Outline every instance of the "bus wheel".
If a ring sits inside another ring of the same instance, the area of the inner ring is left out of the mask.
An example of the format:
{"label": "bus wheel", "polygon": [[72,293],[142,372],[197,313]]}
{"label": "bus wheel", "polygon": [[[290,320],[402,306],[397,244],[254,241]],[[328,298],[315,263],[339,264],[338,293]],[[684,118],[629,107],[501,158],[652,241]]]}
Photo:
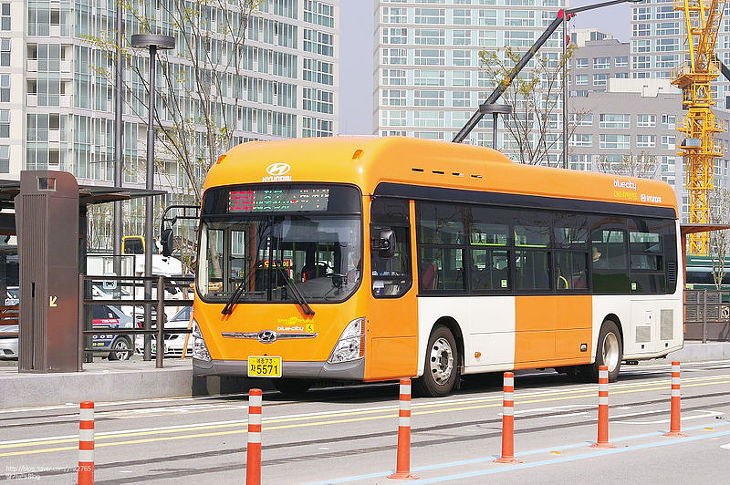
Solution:
{"label": "bus wheel", "polygon": [[271,379],[274,387],[283,394],[291,396],[298,396],[306,393],[311,386],[311,382],[307,380],[286,378],[277,378],[275,379]]}
{"label": "bus wheel", "polygon": [[131,356],[131,353],[126,351],[131,349],[131,344],[127,338],[123,336],[119,336],[114,339],[111,345],[112,352],[109,353],[108,358],[110,360],[129,360]]}
{"label": "bus wheel", "polygon": [[425,363],[423,376],[416,380],[415,384],[418,394],[433,397],[445,396],[451,392],[458,378],[459,357],[458,350],[453,334],[447,327],[437,326],[430,336],[425,358]]}
{"label": "bus wheel", "polygon": [[609,382],[613,382],[617,380],[620,370],[622,358],[622,339],[616,323],[610,320],[604,321],[599,334],[595,363],[584,367],[584,377],[589,382],[597,382],[599,371],[599,366],[606,365],[608,369]]}

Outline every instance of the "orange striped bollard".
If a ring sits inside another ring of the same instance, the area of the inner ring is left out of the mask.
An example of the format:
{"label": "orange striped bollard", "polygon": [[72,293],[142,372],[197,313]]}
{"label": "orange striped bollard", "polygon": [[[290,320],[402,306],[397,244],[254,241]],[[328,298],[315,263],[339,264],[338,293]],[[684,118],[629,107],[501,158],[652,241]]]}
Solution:
{"label": "orange striped bollard", "polygon": [[418,477],[410,473],[410,447],[411,425],[410,421],[411,417],[411,378],[400,379],[399,411],[398,432],[397,459],[396,472],[388,477],[390,479],[417,479]]}
{"label": "orange striped bollard", "polygon": [[79,440],[78,482],[79,485],[93,485],[94,481],[94,403],[89,401],[80,402]]}
{"label": "orange striped bollard", "polygon": [[669,437],[684,437],[688,435],[681,432],[680,405],[681,396],[680,393],[680,362],[676,361],[672,361],[671,384],[671,416],[670,431],[663,435]]}
{"label": "orange striped bollard", "polygon": [[502,446],[502,452],[501,457],[494,461],[497,463],[520,463],[522,462],[514,457],[514,374],[511,372],[504,372],[503,400],[503,413]]}
{"label": "orange striped bollard", "polygon": [[608,421],[608,367],[604,365],[599,367],[599,398],[598,421],[598,440],[590,447],[603,448],[612,448],[616,447],[608,441],[609,428]]}
{"label": "orange striped bollard", "polygon": [[247,439],[246,483],[248,485],[260,485],[261,481],[261,456],[262,402],[262,389],[253,388],[249,390],[248,428]]}

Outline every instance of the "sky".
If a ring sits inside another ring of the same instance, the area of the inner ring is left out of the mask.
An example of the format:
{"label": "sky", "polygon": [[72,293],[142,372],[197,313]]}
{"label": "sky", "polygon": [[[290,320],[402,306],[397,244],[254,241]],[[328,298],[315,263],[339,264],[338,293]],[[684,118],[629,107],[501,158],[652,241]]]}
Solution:
{"label": "sky", "polygon": [[[340,0],[340,86],[339,109],[340,120],[339,135],[372,135],[373,117],[373,48],[374,8],[375,0]],[[614,37],[624,42],[628,42],[630,29],[630,4],[620,4],[580,13],[570,21],[574,28],[595,28],[613,33]],[[576,0],[569,3],[570,7],[599,3],[595,0]]]}

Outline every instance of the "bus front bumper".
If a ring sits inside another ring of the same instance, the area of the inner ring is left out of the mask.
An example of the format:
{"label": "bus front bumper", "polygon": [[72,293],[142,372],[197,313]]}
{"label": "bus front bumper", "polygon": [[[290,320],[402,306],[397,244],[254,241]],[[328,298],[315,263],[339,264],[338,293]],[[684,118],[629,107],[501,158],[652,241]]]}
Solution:
{"label": "bus front bumper", "polygon": [[[332,364],[325,362],[294,362],[286,361],[282,363],[282,377],[293,378],[347,380],[357,380],[362,381],[364,378],[365,362],[363,358],[351,362]],[[217,360],[205,361],[193,358],[193,375],[197,377],[208,376],[248,376],[248,362],[236,360]]]}

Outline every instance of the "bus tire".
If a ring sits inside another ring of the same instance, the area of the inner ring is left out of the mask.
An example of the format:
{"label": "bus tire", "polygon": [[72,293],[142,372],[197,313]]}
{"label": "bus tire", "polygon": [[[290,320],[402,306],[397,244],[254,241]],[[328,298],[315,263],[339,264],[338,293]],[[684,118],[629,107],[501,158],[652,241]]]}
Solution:
{"label": "bus tire", "polygon": [[300,396],[306,393],[311,388],[311,382],[303,379],[281,378],[274,378],[276,379],[271,379],[273,386],[281,393],[288,396]]}
{"label": "bus tire", "polygon": [[588,382],[597,382],[599,373],[599,366],[606,365],[608,369],[609,382],[615,382],[618,377],[623,356],[622,353],[622,339],[617,324],[611,320],[605,320],[602,325],[599,335],[596,352],[596,356],[594,364],[585,366],[583,370],[584,379]]}
{"label": "bus tire", "polygon": [[460,361],[459,350],[452,332],[446,326],[437,326],[431,334],[426,351],[423,375],[414,382],[417,395],[433,397],[439,397],[447,395],[452,391],[459,377],[459,365]]}

